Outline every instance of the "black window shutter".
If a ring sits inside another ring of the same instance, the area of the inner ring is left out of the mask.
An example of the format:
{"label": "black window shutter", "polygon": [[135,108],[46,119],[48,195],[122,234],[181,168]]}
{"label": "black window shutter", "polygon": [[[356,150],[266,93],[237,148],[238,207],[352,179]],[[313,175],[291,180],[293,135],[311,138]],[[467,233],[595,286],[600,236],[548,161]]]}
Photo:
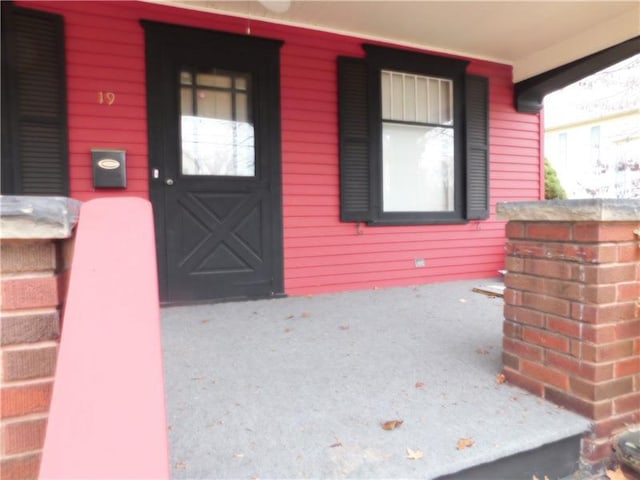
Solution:
{"label": "black window shutter", "polygon": [[485,219],[489,217],[489,86],[487,77],[468,75],[465,80],[466,86],[465,104],[466,112],[466,192],[466,218],[470,220],[479,219]]}
{"label": "black window shutter", "polygon": [[3,70],[2,141],[2,170],[9,174],[2,182],[2,192],[8,194],[69,195],[65,58],[64,45],[64,22],[62,16],[18,7],[3,2],[2,15]]}
{"label": "black window shutter", "polygon": [[369,127],[368,85],[367,66],[365,60],[351,57],[338,57],[338,76],[339,112],[341,220],[346,221],[365,221],[370,220],[370,188]]}

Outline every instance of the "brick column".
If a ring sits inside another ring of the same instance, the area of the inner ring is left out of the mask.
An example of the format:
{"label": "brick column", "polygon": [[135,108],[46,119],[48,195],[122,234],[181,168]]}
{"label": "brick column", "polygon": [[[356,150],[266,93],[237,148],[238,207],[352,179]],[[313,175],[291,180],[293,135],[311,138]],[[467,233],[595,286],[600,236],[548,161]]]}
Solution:
{"label": "brick column", "polygon": [[70,265],[72,245],[71,234],[74,220],[77,216],[77,202],[68,199],[35,197],[0,197],[0,271],[1,275],[0,298],[1,309],[0,326],[0,473],[1,480],[37,478],[54,376],[60,325],[60,312],[66,292],[67,271]]}
{"label": "brick column", "polygon": [[582,469],[589,473],[601,473],[611,458],[610,436],[617,430],[640,421],[640,200],[575,200],[567,201],[510,203],[498,205],[498,215],[509,220],[507,227],[503,354],[504,374],[509,382],[593,420],[592,432],[582,442]]}

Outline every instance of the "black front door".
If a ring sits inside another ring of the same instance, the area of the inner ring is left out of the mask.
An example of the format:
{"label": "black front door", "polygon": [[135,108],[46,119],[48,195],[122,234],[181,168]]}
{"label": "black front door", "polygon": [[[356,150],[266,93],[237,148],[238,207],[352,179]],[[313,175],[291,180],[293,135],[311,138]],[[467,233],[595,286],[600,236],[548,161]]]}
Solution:
{"label": "black front door", "polygon": [[146,34],[149,137],[150,194],[155,216],[161,299],[165,302],[180,302],[273,296],[283,292],[282,217],[280,167],[279,58],[280,42],[143,21]]}

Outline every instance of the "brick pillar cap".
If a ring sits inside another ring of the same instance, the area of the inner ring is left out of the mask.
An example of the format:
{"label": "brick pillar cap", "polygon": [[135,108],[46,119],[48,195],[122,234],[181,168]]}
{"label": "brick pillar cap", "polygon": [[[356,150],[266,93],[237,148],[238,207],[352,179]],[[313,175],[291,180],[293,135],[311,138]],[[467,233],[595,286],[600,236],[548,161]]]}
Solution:
{"label": "brick pillar cap", "polygon": [[497,204],[497,215],[500,219],[516,221],[595,221],[599,222],[612,221],[640,221],[640,199],[580,199],[578,200],[555,200],[520,202],[501,202]]}
{"label": "brick pillar cap", "polygon": [[39,239],[68,238],[72,236],[72,232],[77,222],[81,202],[67,197],[23,196],[0,196],[0,239]]}

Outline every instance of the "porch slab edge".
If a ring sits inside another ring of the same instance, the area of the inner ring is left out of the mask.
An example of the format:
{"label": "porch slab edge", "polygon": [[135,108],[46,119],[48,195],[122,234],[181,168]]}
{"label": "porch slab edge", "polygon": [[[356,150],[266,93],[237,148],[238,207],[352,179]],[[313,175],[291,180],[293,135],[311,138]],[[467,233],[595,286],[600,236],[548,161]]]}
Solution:
{"label": "porch slab edge", "polygon": [[578,199],[574,200],[554,200],[519,202],[501,202],[497,204],[497,215],[499,219],[514,221],[634,221],[640,221],[640,200],[636,199]]}

